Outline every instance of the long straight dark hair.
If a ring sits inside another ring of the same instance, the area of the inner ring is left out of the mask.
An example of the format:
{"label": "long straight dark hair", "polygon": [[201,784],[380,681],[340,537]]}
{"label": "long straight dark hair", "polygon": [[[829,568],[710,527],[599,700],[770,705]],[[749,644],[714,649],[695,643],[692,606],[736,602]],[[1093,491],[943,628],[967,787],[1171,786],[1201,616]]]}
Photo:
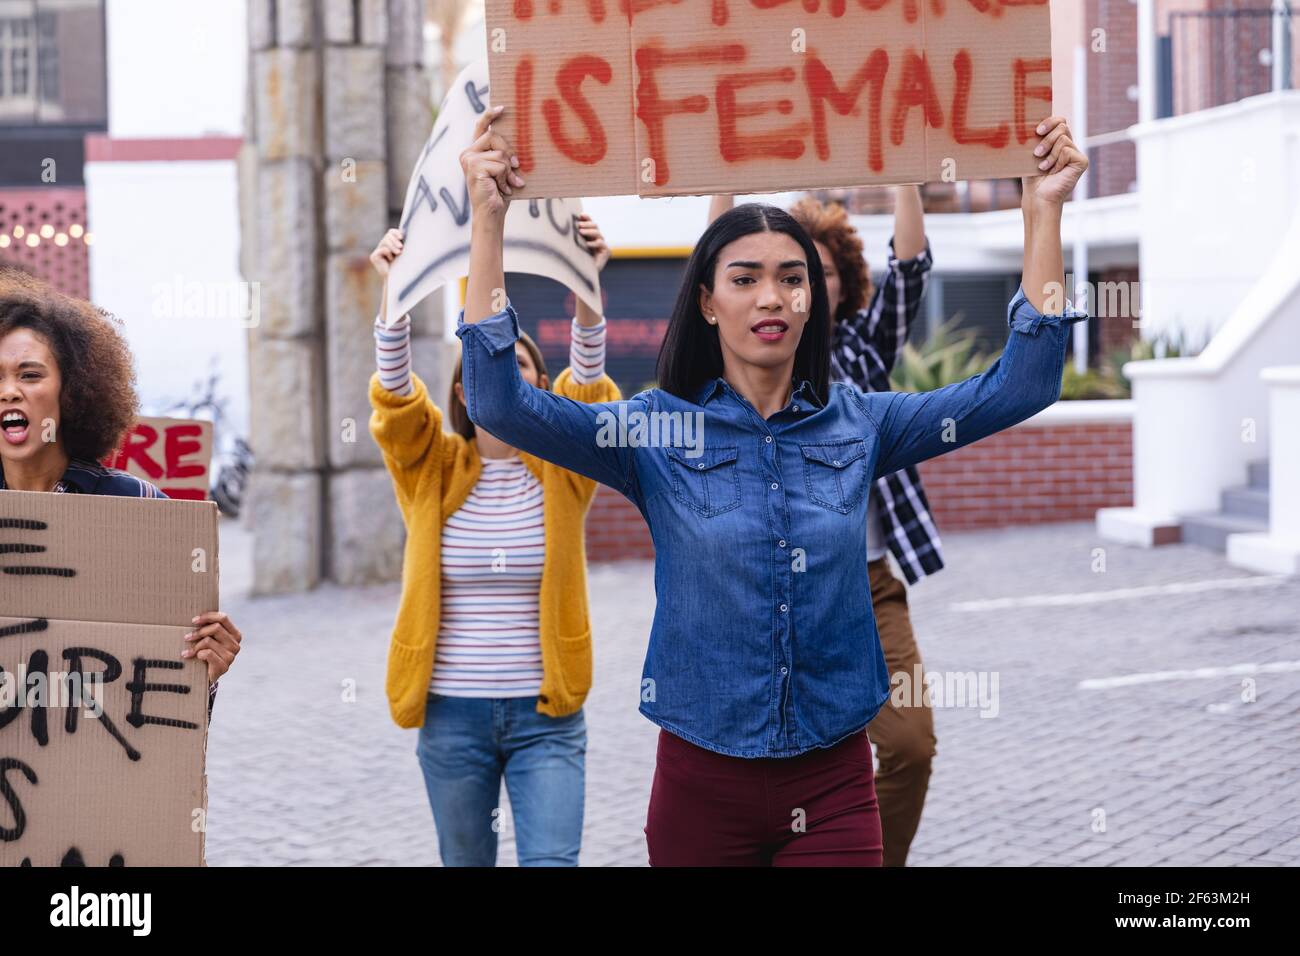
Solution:
{"label": "long straight dark hair", "polygon": [[700,285],[712,291],[718,254],[725,246],[745,236],[761,232],[782,232],[796,241],[803,250],[807,264],[812,298],[810,313],[795,354],[793,377],[795,384],[808,379],[822,403],[827,400],[830,375],[830,317],[821,259],[810,237],[792,216],[776,206],[750,203],[737,206],[716,219],[703,233],[689,258],[680,290],[658,355],[657,370],[659,388],[678,397],[689,399],[707,382],[722,375],[723,364],[718,327],[705,321],[699,307]]}

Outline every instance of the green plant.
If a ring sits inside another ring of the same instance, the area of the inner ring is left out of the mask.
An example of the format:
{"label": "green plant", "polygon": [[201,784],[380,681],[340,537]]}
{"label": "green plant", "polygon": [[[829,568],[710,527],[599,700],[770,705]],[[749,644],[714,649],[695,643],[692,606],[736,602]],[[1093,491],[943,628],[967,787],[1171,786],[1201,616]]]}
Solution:
{"label": "green plant", "polygon": [[989,355],[976,350],[977,335],[972,331],[960,332],[956,331],[963,314],[959,312],[939,327],[919,348],[906,343],[891,375],[891,383],[897,391],[923,392],[961,381],[985,370],[996,360],[997,354]]}
{"label": "green plant", "polygon": [[1131,382],[1123,372],[1123,367],[1127,362],[1163,358],[1191,357],[1199,353],[1204,344],[1182,329],[1177,334],[1162,334],[1150,339],[1135,339],[1128,348],[1115,349],[1101,358],[1099,371],[1106,378],[1121,384],[1124,398],[1131,397]]}
{"label": "green plant", "polygon": [[1076,370],[1068,356],[1062,378],[1061,400],[1099,399],[1121,399],[1129,397],[1130,391],[1127,382],[1105,369],[1088,369],[1081,373]]}

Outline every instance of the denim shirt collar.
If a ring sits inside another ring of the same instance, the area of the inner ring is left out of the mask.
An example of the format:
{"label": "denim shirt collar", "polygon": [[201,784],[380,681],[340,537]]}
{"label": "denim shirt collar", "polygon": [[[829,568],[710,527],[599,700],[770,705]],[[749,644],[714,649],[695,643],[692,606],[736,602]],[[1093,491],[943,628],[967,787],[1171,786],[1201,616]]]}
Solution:
{"label": "denim shirt collar", "polygon": [[[707,382],[698,389],[694,396],[694,403],[703,407],[722,390],[730,391],[735,394],[734,389],[720,376]],[[804,402],[804,407],[820,409],[825,405],[817,395],[810,381],[805,379],[793,391],[791,397],[791,404],[796,405],[800,402]]]}

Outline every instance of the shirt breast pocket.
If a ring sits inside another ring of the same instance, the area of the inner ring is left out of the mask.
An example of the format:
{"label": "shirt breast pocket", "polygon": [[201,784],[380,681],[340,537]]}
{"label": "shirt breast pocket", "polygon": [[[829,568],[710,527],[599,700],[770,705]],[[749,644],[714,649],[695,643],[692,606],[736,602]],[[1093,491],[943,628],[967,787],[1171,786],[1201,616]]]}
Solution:
{"label": "shirt breast pocket", "polygon": [[741,504],[737,447],[706,448],[698,457],[687,457],[683,448],[668,448],[669,466],[674,496],[703,517],[712,517],[737,507]]}
{"label": "shirt breast pocket", "polygon": [[851,513],[861,501],[868,484],[866,449],[866,442],[860,439],[801,444],[807,490],[811,501],[819,506],[844,514]]}

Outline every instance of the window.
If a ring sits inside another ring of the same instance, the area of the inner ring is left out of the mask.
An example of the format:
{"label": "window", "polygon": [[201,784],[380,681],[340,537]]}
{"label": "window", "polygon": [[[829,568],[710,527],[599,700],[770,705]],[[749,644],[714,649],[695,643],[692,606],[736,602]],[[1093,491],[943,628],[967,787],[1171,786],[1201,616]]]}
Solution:
{"label": "window", "polygon": [[37,57],[39,73],[39,97],[44,102],[59,102],[59,74],[60,63],[57,41],[57,23],[55,15],[51,13],[38,13],[37,18],[37,30],[38,34],[37,49]]}
{"label": "window", "polygon": [[29,96],[31,87],[29,74],[35,59],[30,48],[31,38],[30,22],[25,20],[11,19],[7,22],[9,38],[8,46],[10,53],[10,81],[9,86],[10,94],[16,98]]}
{"label": "window", "polygon": [[0,125],[25,126],[58,125],[103,128],[106,118],[106,92],[103,0],[0,0]]}

